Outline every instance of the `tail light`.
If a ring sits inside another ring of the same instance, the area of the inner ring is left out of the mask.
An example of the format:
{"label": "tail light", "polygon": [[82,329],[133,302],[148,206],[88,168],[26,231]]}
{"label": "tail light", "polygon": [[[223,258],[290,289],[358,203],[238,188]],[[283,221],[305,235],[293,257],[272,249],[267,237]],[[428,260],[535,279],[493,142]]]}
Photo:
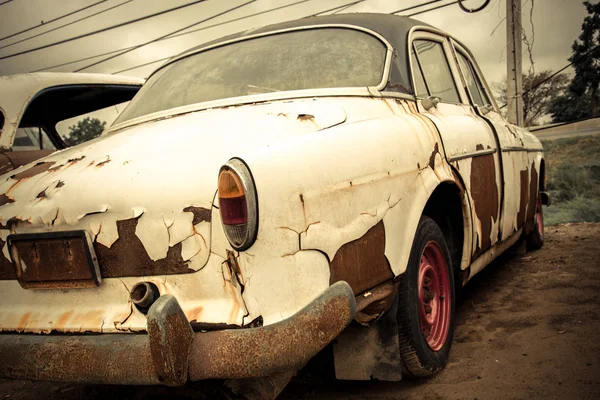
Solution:
{"label": "tail light", "polygon": [[248,168],[245,163],[238,159],[232,159],[220,168],[218,183],[218,191],[219,209],[224,230],[226,236],[233,248],[239,251],[249,248],[255,242],[258,226],[258,210],[256,194],[253,178]]}

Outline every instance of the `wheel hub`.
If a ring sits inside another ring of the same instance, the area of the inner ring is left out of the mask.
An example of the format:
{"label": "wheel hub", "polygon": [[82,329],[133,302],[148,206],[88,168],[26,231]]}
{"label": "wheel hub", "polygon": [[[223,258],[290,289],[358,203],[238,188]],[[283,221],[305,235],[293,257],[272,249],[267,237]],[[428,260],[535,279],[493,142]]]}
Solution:
{"label": "wheel hub", "polygon": [[450,314],[451,306],[449,277],[447,265],[442,252],[438,244],[432,241],[426,244],[421,257],[418,280],[418,292],[419,312],[422,332],[428,345],[432,350],[437,351],[441,349],[446,341],[448,334],[450,322]]}

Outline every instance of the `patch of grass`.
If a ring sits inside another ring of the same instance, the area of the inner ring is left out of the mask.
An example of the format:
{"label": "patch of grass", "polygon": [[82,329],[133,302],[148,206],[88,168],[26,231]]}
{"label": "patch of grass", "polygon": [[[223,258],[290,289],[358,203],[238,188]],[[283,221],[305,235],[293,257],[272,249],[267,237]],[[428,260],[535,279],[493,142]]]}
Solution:
{"label": "patch of grass", "polygon": [[558,225],[559,224],[571,222],[600,222],[600,202],[597,198],[595,199],[581,196],[569,201],[555,202],[549,207],[544,207],[544,222],[546,226]]}
{"label": "patch of grass", "polygon": [[600,136],[568,138],[542,142],[545,150],[545,157],[547,168],[547,189],[552,198],[552,206],[544,208],[545,225],[553,225],[571,222],[600,222]]}

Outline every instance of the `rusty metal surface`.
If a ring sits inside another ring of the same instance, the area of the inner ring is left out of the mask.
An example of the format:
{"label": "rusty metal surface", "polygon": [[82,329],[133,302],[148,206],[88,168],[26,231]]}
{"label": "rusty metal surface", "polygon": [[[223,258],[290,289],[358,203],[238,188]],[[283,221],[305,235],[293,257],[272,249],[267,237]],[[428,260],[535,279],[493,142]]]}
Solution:
{"label": "rusty metal surface", "polygon": [[10,171],[15,168],[14,167],[10,160],[6,155],[4,152],[0,152],[0,175],[2,175],[9,171]]}
{"label": "rusty metal surface", "polygon": [[393,278],[394,275],[385,256],[385,231],[383,221],[380,221],[367,231],[363,236],[344,245],[339,249],[330,264],[331,275],[330,282],[345,281],[349,283],[355,294],[360,293],[381,283],[389,279]]}
{"label": "rusty metal surface", "polygon": [[148,335],[139,334],[63,335],[0,334],[0,378],[68,381],[73,382],[127,384],[154,384],[181,385],[189,379],[196,380],[215,378],[248,378],[268,376],[300,368],[312,357],[334,339],[352,320],[356,307],[351,287],[345,282],[337,282],[297,314],[281,322],[266,327],[198,333],[194,333],[186,317],[174,296],[162,295],[148,311]]}
{"label": "rusty metal surface", "polygon": [[136,228],[138,224],[138,218],[133,218],[116,222],[118,234],[118,239],[114,242],[110,248],[98,242],[94,243],[100,266],[101,276],[108,278],[113,277],[138,276],[149,276],[169,274],[183,274],[196,272],[189,268],[187,263],[183,259],[181,253],[182,244],[178,243],[168,249],[167,255],[165,258],[155,261],[150,258],[141,241],[136,234]]}
{"label": "rusty metal surface", "polygon": [[93,383],[136,384],[156,384],[160,383],[156,377],[150,353],[150,344],[147,335],[122,334],[88,335],[68,336],[62,335],[0,334],[0,377],[16,379],[47,380]]}
{"label": "rusty metal surface", "polygon": [[150,343],[150,350],[158,378],[161,383],[170,386],[182,385],[187,381],[188,365],[188,355],[194,333],[185,315],[175,297],[171,295],[165,295],[158,298],[148,312],[148,331]]}
{"label": "rusty metal surface", "polygon": [[191,380],[222,378],[241,378],[266,376],[300,367],[335,338],[351,321],[355,312],[355,302],[352,290],[346,282],[337,282],[306,307],[288,319],[271,325],[258,328],[197,333],[194,337],[189,360],[189,375]]}
{"label": "rusty metal surface", "polygon": [[17,277],[22,287],[29,288],[49,289],[54,288],[93,288],[99,284],[100,279],[97,262],[91,242],[86,236],[85,232],[81,230],[80,235],[50,235],[46,234],[28,235],[12,235],[8,237],[11,254],[16,270]]}
{"label": "rusty metal surface", "polygon": [[500,206],[496,172],[494,158],[494,154],[490,154],[473,158],[472,162],[470,180],[470,188],[476,214],[481,223],[481,233],[474,253],[472,258],[474,259],[491,247],[491,242],[492,224],[498,221]]}
{"label": "rusty metal surface", "polygon": [[372,321],[376,319],[388,310],[392,305],[397,292],[398,283],[390,280],[356,296],[356,313],[355,320],[362,325],[367,325]]}
{"label": "rusty metal surface", "polygon": [[533,162],[530,167],[530,172],[529,193],[527,213],[526,217],[526,221],[531,222],[533,221],[535,214],[537,205],[538,183],[539,178],[538,173],[535,167],[535,162]]}
{"label": "rusty metal surface", "polygon": [[[16,280],[17,278],[16,272],[14,266],[10,260],[0,254],[0,280]],[[0,246],[4,248],[5,241],[0,238]]]}
{"label": "rusty metal surface", "polygon": [[520,197],[519,206],[517,216],[517,229],[523,226],[526,220],[526,208],[529,201],[529,184],[528,177],[529,179],[529,174],[527,170],[522,170],[519,177],[520,185]]}

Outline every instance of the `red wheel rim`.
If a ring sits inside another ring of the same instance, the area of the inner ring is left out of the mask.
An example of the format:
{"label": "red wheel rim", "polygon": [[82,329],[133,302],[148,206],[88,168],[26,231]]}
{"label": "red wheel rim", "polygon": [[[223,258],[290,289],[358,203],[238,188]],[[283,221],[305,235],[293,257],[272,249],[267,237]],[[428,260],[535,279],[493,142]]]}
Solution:
{"label": "red wheel rim", "polygon": [[448,335],[450,323],[451,301],[451,291],[447,265],[441,249],[436,242],[430,241],[425,247],[421,256],[418,280],[418,292],[419,312],[422,332],[429,347],[434,351],[439,351],[446,342]]}
{"label": "red wheel rim", "polygon": [[537,201],[536,206],[536,210],[535,221],[537,230],[540,235],[540,236],[543,240],[544,236],[544,230],[543,213],[541,199],[539,195]]}

